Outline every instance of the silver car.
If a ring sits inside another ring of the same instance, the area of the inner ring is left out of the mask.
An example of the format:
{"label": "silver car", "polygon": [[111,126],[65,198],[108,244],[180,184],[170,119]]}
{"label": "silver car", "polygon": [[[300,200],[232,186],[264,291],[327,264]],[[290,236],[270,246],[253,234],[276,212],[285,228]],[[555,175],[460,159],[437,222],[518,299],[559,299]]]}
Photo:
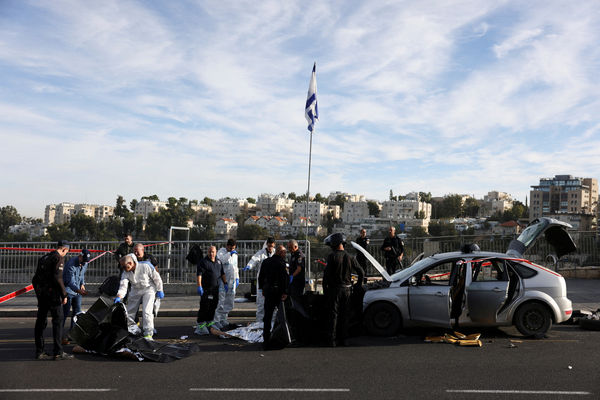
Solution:
{"label": "silver car", "polygon": [[558,258],[577,249],[566,229],[571,225],[549,218],[540,218],[528,226],[519,237],[511,242],[507,253],[480,252],[477,246],[464,246],[462,251],[438,254],[425,258],[390,276],[372,256],[356,243],[351,243],[357,250],[363,252],[385,278],[378,288],[368,290],[363,299],[364,320],[367,330],[373,335],[388,336],[393,335],[402,327],[419,326],[454,327],[515,326],[525,336],[542,338],[554,323],[560,323],[570,318],[572,311],[572,302],[568,299],[565,280],[560,274],[524,259],[523,255],[543,233],[554,249]]}

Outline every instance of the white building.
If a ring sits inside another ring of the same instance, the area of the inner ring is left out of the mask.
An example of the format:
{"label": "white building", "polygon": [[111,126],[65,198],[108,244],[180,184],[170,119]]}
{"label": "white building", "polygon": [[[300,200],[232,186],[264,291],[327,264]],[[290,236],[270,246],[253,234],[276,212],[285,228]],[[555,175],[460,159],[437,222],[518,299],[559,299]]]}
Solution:
{"label": "white building", "polygon": [[259,195],[256,203],[257,215],[264,216],[268,216],[285,213],[291,213],[293,209],[294,201],[293,200],[281,195],[262,194]]}
{"label": "white building", "polygon": [[367,201],[360,201],[358,202],[345,202],[341,217],[344,223],[351,224],[357,223],[369,217],[369,209]]}
{"label": "white building", "polygon": [[45,225],[68,223],[73,215],[82,214],[94,218],[98,221],[109,218],[110,216],[114,215],[114,207],[105,205],[77,204],[64,202],[59,204],[50,204],[45,207],[44,220]]}
{"label": "white building", "polygon": [[330,202],[331,201],[335,200],[338,196],[342,196],[345,202],[357,202],[366,201],[366,199],[364,195],[352,194],[349,193],[336,191],[337,192],[330,192],[330,193],[327,198]]}
{"label": "white building", "polygon": [[295,202],[293,206],[293,218],[294,224],[298,218],[308,216],[309,220],[316,225],[321,225],[323,217],[327,214],[327,205],[323,204],[319,202],[308,202],[308,215],[306,212],[307,203],[303,202]]}
{"label": "white building", "polygon": [[513,200],[510,194],[504,192],[494,191],[490,191],[483,199],[483,203],[484,210],[490,213],[490,215],[497,214],[495,213],[501,214],[506,211],[512,209],[513,205]]}
{"label": "white building", "polygon": [[27,234],[29,239],[46,235],[48,229],[42,224],[38,224],[20,223],[20,224],[9,226],[8,232],[12,234],[25,233]]}
{"label": "white building", "polygon": [[168,202],[162,201],[145,199],[141,199],[137,204],[133,213],[137,216],[142,216],[145,221],[150,213],[158,213],[160,209],[166,209],[167,203]]}
{"label": "white building", "polygon": [[235,219],[241,212],[244,207],[248,208],[248,200],[237,199],[225,198],[217,201],[213,202],[213,207],[212,211],[216,218],[226,218]]}
{"label": "white building", "polygon": [[428,221],[431,217],[431,204],[424,202],[412,200],[403,200],[401,201],[387,201],[383,202],[380,217],[397,222],[401,222],[420,218],[415,218],[416,215],[422,213],[424,217],[423,219]]}
{"label": "white building", "polygon": [[71,215],[72,215],[75,208],[75,204],[69,203],[64,202],[57,205],[56,206],[55,220],[54,223],[57,224],[61,224],[70,222]]}
{"label": "white building", "polygon": [[206,219],[212,212],[212,208],[210,205],[204,204],[199,204],[195,205],[193,204],[192,203],[191,208],[195,213],[195,219]]}
{"label": "white building", "polygon": [[223,236],[229,238],[234,237],[237,232],[238,225],[236,221],[230,218],[220,218],[216,221],[215,228],[215,233],[220,236]]}

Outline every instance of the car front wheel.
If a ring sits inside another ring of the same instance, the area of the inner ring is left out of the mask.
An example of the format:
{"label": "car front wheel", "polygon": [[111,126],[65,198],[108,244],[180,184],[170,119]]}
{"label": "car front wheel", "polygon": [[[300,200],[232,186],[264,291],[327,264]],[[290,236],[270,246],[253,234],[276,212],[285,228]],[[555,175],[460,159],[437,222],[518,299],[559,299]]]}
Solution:
{"label": "car front wheel", "polygon": [[377,336],[392,336],[397,333],[401,325],[401,317],[399,312],[395,306],[389,303],[380,302],[372,305],[368,308],[365,314],[364,319],[367,330],[370,334]]}
{"label": "car front wheel", "polygon": [[549,311],[545,305],[538,303],[526,303],[520,307],[516,312],[514,322],[519,332],[528,337],[533,337],[537,339],[542,339],[552,326],[552,319]]}

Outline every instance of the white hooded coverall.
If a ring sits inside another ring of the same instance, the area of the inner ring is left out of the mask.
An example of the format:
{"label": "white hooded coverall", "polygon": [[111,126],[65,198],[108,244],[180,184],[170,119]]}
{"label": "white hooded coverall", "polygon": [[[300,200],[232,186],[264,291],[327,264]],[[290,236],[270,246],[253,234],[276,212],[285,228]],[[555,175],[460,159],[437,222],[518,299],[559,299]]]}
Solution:
{"label": "white hooded coverall", "polygon": [[266,246],[266,241],[262,249],[255,253],[253,257],[249,261],[247,265],[249,268],[251,270],[257,267],[257,282],[256,286],[257,290],[256,301],[256,322],[263,323],[264,313],[264,298],[262,294],[262,289],[258,289],[258,275],[260,272],[260,268],[264,260],[270,257],[276,252],[274,248],[272,253],[269,253]]}
{"label": "white hooded coverall", "polygon": [[225,248],[221,248],[217,253],[217,258],[222,262],[224,271],[228,285],[228,290],[226,293],[222,281],[219,282],[219,299],[217,308],[215,312],[214,320],[216,328],[223,328],[228,325],[228,315],[232,308],[233,310],[236,290],[236,280],[239,280],[238,257],[236,251],[232,254]]}
{"label": "white hooded coverall", "polygon": [[144,261],[138,262],[136,258],[132,257],[136,266],[134,271],[122,271],[120,284],[117,296],[123,299],[127,293],[128,283],[131,283],[131,288],[128,299],[127,306],[127,310],[128,326],[136,324],[134,320],[136,314],[139,308],[140,303],[142,304],[143,328],[143,332],[144,336],[153,334],[154,328],[154,317],[153,310],[156,291],[163,291],[163,283],[159,274],[149,261]]}

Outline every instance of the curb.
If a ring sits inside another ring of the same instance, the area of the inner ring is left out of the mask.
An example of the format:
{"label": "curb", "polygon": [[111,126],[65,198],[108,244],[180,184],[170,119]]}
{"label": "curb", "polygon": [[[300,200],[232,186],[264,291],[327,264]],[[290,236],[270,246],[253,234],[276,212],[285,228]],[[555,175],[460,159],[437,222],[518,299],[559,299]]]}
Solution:
{"label": "curb", "polygon": [[[37,315],[37,309],[29,309],[0,310],[0,318],[35,318]],[[167,309],[159,311],[159,318],[164,317],[193,318],[197,318],[197,310],[183,309]],[[256,314],[255,310],[234,309],[229,314],[229,318],[254,318]]]}

